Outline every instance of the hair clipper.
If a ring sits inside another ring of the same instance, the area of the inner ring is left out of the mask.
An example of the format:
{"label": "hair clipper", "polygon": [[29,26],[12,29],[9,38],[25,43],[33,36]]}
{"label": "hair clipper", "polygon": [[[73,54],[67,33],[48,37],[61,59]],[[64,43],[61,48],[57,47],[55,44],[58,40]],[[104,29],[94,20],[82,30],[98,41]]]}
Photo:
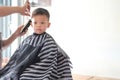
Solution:
{"label": "hair clipper", "polygon": [[30,18],[29,20],[26,24],[21,31],[21,33],[25,32],[28,28],[30,26],[31,20]]}

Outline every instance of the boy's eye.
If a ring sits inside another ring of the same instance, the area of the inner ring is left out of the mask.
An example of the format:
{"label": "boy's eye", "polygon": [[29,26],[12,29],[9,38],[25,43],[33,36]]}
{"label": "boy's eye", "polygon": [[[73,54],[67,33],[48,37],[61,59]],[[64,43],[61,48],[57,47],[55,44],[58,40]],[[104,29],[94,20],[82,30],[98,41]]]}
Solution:
{"label": "boy's eye", "polygon": [[44,22],[41,22],[41,24],[44,24]]}
{"label": "boy's eye", "polygon": [[37,24],[37,22],[34,22],[34,24]]}
{"label": "boy's eye", "polygon": [[34,22],[34,24],[46,24],[46,22]]}

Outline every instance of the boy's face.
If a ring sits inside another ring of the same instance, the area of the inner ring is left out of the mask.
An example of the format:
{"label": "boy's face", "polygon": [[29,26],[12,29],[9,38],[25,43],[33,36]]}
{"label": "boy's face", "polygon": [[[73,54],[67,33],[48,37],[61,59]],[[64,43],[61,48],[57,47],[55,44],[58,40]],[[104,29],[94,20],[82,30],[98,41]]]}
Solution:
{"label": "boy's face", "polygon": [[33,28],[35,33],[40,34],[46,31],[46,30],[50,25],[48,18],[44,15],[37,15],[33,17],[32,18],[32,24],[31,24]]}

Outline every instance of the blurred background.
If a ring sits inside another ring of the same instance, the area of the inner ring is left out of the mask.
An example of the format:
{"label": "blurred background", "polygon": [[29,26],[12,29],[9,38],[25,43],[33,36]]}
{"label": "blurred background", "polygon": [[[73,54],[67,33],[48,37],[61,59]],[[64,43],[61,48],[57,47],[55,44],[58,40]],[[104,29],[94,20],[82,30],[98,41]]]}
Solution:
{"label": "blurred background", "polygon": [[[31,12],[37,7],[43,7],[49,10],[51,17],[50,16],[51,27],[46,31],[49,33],[54,37],[56,41],[65,51],[70,57],[73,64],[72,74],[89,75],[107,77],[118,78],[120,79],[120,50],[120,5],[120,0],[30,0],[31,4]],[[13,33],[15,29],[16,31],[17,26],[21,24],[25,24],[29,17],[24,17],[18,14],[13,14],[13,15],[1,18],[0,19],[0,30],[2,33],[2,39],[7,38]],[[13,54],[15,49],[17,48],[20,43],[27,35],[31,34],[31,29],[29,28],[28,34],[23,37],[17,39],[8,49],[3,51],[3,55],[4,59],[8,58]],[[24,4],[25,0],[0,0],[0,5],[6,5],[13,6],[20,5],[20,6]]]}

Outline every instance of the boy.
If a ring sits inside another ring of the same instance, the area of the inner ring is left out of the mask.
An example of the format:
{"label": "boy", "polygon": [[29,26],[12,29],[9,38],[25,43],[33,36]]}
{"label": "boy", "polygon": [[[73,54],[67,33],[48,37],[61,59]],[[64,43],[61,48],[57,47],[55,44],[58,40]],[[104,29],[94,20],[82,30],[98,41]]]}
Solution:
{"label": "boy", "polygon": [[46,9],[40,8],[38,8],[34,10],[32,14],[32,22],[31,26],[33,27],[34,33],[26,38],[15,52],[13,56],[11,57],[10,61],[6,66],[1,72],[0,75],[2,75],[0,79],[6,79],[19,80],[17,79],[24,80],[72,80],[72,78],[70,68],[71,68],[69,58],[63,50],[59,47],[51,36],[47,33],[46,34],[46,29],[49,28],[50,24],[49,21],[49,17],[50,17],[49,13]]}

